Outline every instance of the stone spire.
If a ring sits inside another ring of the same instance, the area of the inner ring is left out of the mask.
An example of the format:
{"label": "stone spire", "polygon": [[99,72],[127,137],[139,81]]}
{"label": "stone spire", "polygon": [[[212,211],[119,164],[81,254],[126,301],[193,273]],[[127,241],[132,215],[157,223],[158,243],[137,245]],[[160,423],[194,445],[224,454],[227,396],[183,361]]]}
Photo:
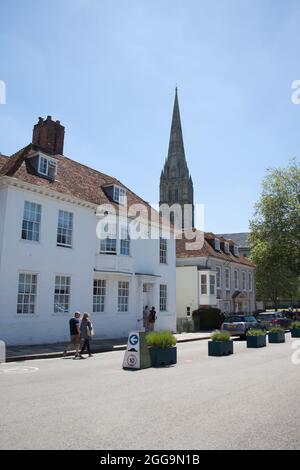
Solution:
{"label": "stone spire", "polygon": [[161,174],[160,183],[160,204],[166,204],[171,205],[175,203],[180,204],[183,209],[184,204],[192,204],[192,219],[189,225],[194,226],[193,186],[191,176],[190,176],[186,160],[185,155],[181,123],[178,98],[177,87],[176,87],[170,136],[168,156],[165,162],[164,168]]}

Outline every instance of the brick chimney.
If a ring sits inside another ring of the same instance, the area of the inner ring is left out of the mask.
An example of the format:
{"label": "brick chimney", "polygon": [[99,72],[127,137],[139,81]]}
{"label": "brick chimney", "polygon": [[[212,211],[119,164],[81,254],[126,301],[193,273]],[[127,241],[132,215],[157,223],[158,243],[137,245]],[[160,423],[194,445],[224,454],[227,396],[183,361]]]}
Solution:
{"label": "brick chimney", "polygon": [[33,133],[32,143],[38,146],[42,150],[53,155],[58,154],[63,155],[64,139],[65,128],[60,123],[60,121],[53,121],[50,115],[45,120],[40,117],[38,123],[34,126]]}

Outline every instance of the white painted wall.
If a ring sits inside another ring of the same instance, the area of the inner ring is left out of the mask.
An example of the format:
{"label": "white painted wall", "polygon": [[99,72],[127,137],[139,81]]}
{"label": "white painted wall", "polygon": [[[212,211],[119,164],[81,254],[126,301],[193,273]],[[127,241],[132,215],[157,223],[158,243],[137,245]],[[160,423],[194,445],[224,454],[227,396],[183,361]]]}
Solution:
{"label": "white painted wall", "polygon": [[[25,189],[10,186],[0,190],[0,338],[10,344],[38,344],[46,342],[55,342],[69,340],[69,328],[68,321],[75,310],[88,311],[92,315],[96,337],[109,338],[127,336],[128,332],[142,325],[136,321],[142,316],[142,287],[143,279],[131,273],[156,274],[150,280],[154,282],[153,303],[157,310],[158,321],[156,325],[157,329],[176,330],[175,297],[176,271],[175,244],[171,239],[168,243],[168,262],[166,266],[159,264],[159,240],[131,241],[131,257],[99,255],[99,242],[96,238],[96,226],[97,220],[93,209],[81,206]],[[30,272],[38,274],[38,286],[36,311],[34,315],[16,313],[19,272]],[[21,233],[24,205],[25,200],[42,204],[42,212],[40,236],[40,243],[21,240]],[[71,276],[70,314],[54,314],[54,276],[59,274]],[[56,238],[59,209],[73,212],[73,248],[56,247]],[[107,278],[107,290],[105,312],[92,314],[93,292],[93,277]],[[127,313],[117,312],[118,280],[130,280],[129,310]],[[168,312],[159,312],[159,283],[166,283],[168,287]],[[95,273],[93,269],[107,269],[110,263],[116,267],[111,266],[111,270],[116,272],[109,274]],[[122,267],[132,272],[125,278],[116,274]]]}

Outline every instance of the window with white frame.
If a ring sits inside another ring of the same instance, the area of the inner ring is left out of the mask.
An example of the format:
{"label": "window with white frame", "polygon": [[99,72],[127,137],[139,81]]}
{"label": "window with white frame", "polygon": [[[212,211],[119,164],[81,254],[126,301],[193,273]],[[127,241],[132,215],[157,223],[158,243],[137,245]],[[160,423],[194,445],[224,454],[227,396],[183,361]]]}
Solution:
{"label": "window with white frame", "polygon": [[253,287],[252,284],[252,274],[250,271],[248,274],[248,281],[249,291],[251,292]]}
{"label": "window with white frame", "polygon": [[167,285],[163,284],[160,284],[160,311],[167,311]]}
{"label": "window with white frame", "polygon": [[114,186],[113,191],[113,200],[121,205],[124,205],[126,201],[126,191],[125,189],[118,186]]}
{"label": "window with white frame", "polygon": [[229,254],[230,252],[229,242],[225,241],[224,244],[224,250],[226,254]]}
{"label": "window with white frame", "polygon": [[114,224],[105,224],[103,228],[103,230],[101,234],[100,247],[100,253],[105,254],[113,254],[115,255],[117,251],[117,245],[116,228]]}
{"label": "window with white frame", "polygon": [[225,286],[226,290],[230,290],[230,272],[229,268],[225,268]]}
{"label": "window with white frame", "polygon": [[242,287],[243,291],[246,291],[246,272],[244,271],[242,271]]}
{"label": "window with white frame", "polygon": [[120,249],[120,254],[125,256],[129,256],[130,254],[130,241],[128,229],[127,227],[122,227],[121,230]]}
{"label": "window with white frame", "polygon": [[186,308],[186,315],[187,317],[191,317],[191,308],[192,307],[188,306]]}
{"label": "window with white frame", "polygon": [[238,275],[238,271],[236,270],[234,270],[234,286],[235,290],[238,290],[239,288]]}
{"label": "window with white frame", "polygon": [[234,245],[234,254],[237,258],[239,255],[239,249],[238,245]]}
{"label": "window with white frame", "polygon": [[52,179],[55,179],[57,172],[57,161],[52,159],[47,158],[43,156],[39,156],[39,173]]}
{"label": "window with white frame", "polygon": [[57,245],[60,246],[68,247],[72,247],[72,243],[73,223],[73,213],[61,210],[59,210],[58,222],[57,235]]}
{"label": "window with white frame", "polygon": [[217,238],[215,238],[214,241],[215,250],[220,251],[220,240]]}
{"label": "window with white frame", "polygon": [[128,312],[129,294],[129,282],[127,281],[119,281],[118,284],[118,312]]}
{"label": "window with white frame", "polygon": [[106,280],[100,279],[94,279],[93,286],[93,312],[96,313],[100,312],[104,312],[105,306],[106,285]]}
{"label": "window with white frame", "polygon": [[41,205],[29,201],[25,201],[24,208],[22,227],[22,239],[27,240],[34,241],[38,242],[40,238],[41,211]]}
{"label": "window with white frame", "polygon": [[167,239],[160,237],[160,263],[162,264],[166,264],[167,262]]}
{"label": "window with white frame", "polygon": [[216,268],[216,285],[217,289],[221,289],[221,268],[222,267],[218,266]]}
{"label": "window with white frame", "polygon": [[215,290],[216,280],[215,275],[211,275],[209,276],[210,282],[210,295],[215,295]]}
{"label": "window with white frame", "polygon": [[201,294],[207,294],[207,278],[206,274],[202,274],[201,277]]}
{"label": "window with white frame", "polygon": [[54,303],[54,313],[68,313],[70,305],[70,290],[71,278],[68,276],[57,275],[55,278],[55,282]]}
{"label": "window with white frame", "polygon": [[17,314],[35,314],[36,307],[37,285],[37,274],[27,273],[19,273],[18,289],[17,306]]}

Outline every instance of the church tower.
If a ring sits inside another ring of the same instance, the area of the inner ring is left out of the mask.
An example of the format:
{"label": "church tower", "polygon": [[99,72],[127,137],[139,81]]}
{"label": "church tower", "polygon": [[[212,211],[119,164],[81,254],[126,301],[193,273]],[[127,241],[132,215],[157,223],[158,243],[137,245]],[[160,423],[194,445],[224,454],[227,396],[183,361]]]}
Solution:
{"label": "church tower", "polygon": [[189,219],[189,227],[184,228],[188,228],[194,227],[194,213],[193,190],[193,183],[188,168],[185,156],[181,124],[179,107],[177,90],[176,86],[170,137],[168,154],[160,179],[160,205],[167,204],[170,206],[176,203],[181,205],[183,215],[183,207],[185,204],[189,204],[191,208],[191,215]]}

